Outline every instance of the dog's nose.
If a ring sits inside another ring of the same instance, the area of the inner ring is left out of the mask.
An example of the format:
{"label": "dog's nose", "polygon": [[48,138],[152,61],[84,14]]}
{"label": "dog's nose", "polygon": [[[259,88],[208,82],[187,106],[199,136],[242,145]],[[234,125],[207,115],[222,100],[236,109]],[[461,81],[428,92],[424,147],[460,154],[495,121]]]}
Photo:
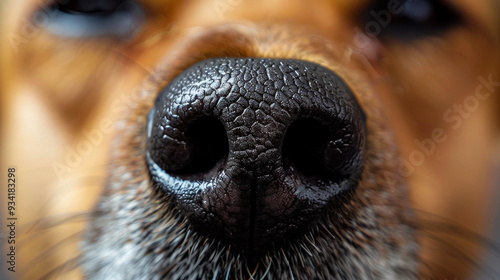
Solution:
{"label": "dog's nose", "polygon": [[299,60],[244,58],[219,58],[202,61],[186,70],[163,89],[148,117],[147,161],[152,179],[156,186],[174,201],[181,213],[197,233],[230,243],[234,247],[253,252],[262,252],[271,245],[289,241],[312,229],[330,207],[347,192],[354,190],[361,175],[365,137],[365,117],[352,92],[337,74],[317,64]]}

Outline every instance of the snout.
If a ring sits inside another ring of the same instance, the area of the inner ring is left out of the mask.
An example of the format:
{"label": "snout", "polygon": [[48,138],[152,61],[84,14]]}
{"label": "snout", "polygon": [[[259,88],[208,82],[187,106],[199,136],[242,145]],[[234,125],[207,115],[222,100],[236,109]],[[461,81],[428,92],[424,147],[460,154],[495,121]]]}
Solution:
{"label": "snout", "polygon": [[300,60],[247,58],[217,58],[202,61],[184,71],[161,91],[148,117],[147,163],[154,185],[167,196],[171,197],[182,214],[197,233],[228,243],[235,248],[255,254],[263,252],[276,244],[284,244],[313,229],[315,224],[333,207],[340,207],[357,185],[362,173],[365,141],[365,116],[351,90],[336,73],[317,64]]}

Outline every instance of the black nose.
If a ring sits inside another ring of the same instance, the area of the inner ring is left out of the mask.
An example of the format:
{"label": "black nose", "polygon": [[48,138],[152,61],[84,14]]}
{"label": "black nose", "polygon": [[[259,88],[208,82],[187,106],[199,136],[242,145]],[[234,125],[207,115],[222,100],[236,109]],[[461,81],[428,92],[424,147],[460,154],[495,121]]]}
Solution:
{"label": "black nose", "polygon": [[313,63],[298,60],[243,58],[221,58],[202,61],[186,70],[161,92],[149,116],[147,158],[151,176],[156,185],[175,201],[182,213],[197,232],[229,243],[234,247],[253,252],[262,252],[272,244],[287,242],[311,229],[340,194],[355,189],[362,170],[365,128],[364,114],[351,91],[341,78],[329,69]]}

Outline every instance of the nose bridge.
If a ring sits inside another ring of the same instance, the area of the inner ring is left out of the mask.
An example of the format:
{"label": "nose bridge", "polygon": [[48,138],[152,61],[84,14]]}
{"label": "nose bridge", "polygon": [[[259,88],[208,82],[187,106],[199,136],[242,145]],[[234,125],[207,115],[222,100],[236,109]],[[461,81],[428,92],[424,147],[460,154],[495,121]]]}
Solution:
{"label": "nose bridge", "polygon": [[[216,98],[227,99],[227,102],[217,102],[221,107],[214,110],[220,112],[220,118],[227,130],[229,145],[230,160],[234,161],[234,167],[227,171],[229,176],[234,172],[241,173],[242,171],[246,173],[251,172],[252,176],[251,180],[256,181],[260,184],[264,184],[264,178],[268,178],[270,174],[280,166],[281,162],[280,152],[284,136],[289,125],[295,116],[289,112],[288,108],[276,104],[276,96],[281,94],[274,81],[284,79],[275,77],[277,70],[273,66],[257,60],[248,60],[240,65],[234,65],[233,67],[238,69],[232,89],[227,96],[220,96]],[[298,106],[294,110],[296,115],[299,111]],[[283,101],[289,97],[282,97]],[[229,106],[224,106],[231,102]]]}
{"label": "nose bridge", "polygon": [[284,120],[279,120],[273,117],[272,108],[268,106],[253,108],[250,106],[242,109],[240,114],[232,121],[225,123],[229,145],[229,155],[228,160],[233,164],[231,169],[227,170],[228,176],[244,173],[251,173],[251,178],[246,178],[260,185],[266,184],[272,179],[280,179],[275,176],[271,176],[282,166],[281,154],[282,144],[287,129],[291,121],[291,115]]}

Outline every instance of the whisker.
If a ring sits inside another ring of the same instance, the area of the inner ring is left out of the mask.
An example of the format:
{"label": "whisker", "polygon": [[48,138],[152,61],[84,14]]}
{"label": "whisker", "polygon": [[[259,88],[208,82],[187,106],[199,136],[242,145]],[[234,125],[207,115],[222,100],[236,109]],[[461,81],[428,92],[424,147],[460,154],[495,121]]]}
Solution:
{"label": "whisker", "polygon": [[[424,210],[414,210],[419,213],[431,216],[435,220],[429,219],[425,219],[421,217],[417,217],[414,221],[409,221],[418,229],[436,232],[442,232],[446,233],[451,234],[456,237],[459,237],[466,241],[479,243],[483,244],[483,248],[487,246],[489,250],[490,250],[498,257],[500,257],[500,243],[496,241],[489,238],[485,237],[478,233],[465,227],[461,226],[438,215],[423,211]],[[438,218],[441,221],[437,221]]]}
{"label": "whisker", "polygon": [[40,280],[51,279],[55,279],[60,275],[65,272],[71,271],[77,269],[78,269],[82,255],[83,254],[78,254],[78,255],[68,260],[52,269],[37,279]]}
{"label": "whisker", "polygon": [[27,273],[28,273],[38,266],[39,266],[51,255],[58,250],[59,250],[63,247],[69,244],[75,244],[70,242],[72,242],[76,240],[79,240],[84,231],[80,231],[78,232],[70,235],[60,240],[56,243],[44,251],[42,252],[32,260],[25,266],[29,268],[29,269],[21,273],[21,276],[26,274]]}
{"label": "whisker", "polygon": [[49,230],[58,226],[65,225],[70,223],[79,222],[85,222],[91,217],[94,212],[90,211],[88,212],[74,213],[66,214],[62,214],[59,216],[52,216],[40,218],[33,222],[27,224],[23,224],[21,228],[26,227],[30,227],[23,234],[20,238],[20,240],[25,239],[29,239],[25,242],[29,242],[29,240],[32,240],[32,235],[39,234],[44,231]]}
{"label": "whisker", "polygon": [[466,263],[472,264],[477,270],[481,271],[495,279],[491,273],[495,274],[495,270],[487,264],[482,264],[468,256],[467,253],[460,249],[454,244],[443,239],[439,235],[424,231],[423,233],[425,234],[433,240],[437,242],[442,245],[444,245],[447,251],[446,252],[449,256],[454,257],[456,261]]}
{"label": "whisker", "polygon": [[430,260],[427,260],[421,259],[422,264],[426,269],[426,271],[420,271],[421,274],[422,272],[422,279],[446,279],[447,274],[448,275],[453,275],[453,273],[446,268],[439,264]]}
{"label": "whisker", "polygon": [[[455,262],[465,264],[470,264],[475,268],[477,273],[482,273],[490,279],[500,279],[500,272],[487,263],[483,263],[478,259],[471,258],[464,250],[459,249],[459,241],[464,241],[473,244],[479,245],[484,249],[486,249],[492,253],[492,255],[498,258],[500,255],[500,244],[494,240],[487,238],[476,232],[438,215],[418,209],[414,209],[418,216],[413,219],[406,222],[418,230],[421,236],[426,237],[429,241],[433,242],[434,246],[440,246],[449,259],[448,262]],[[453,275],[453,273],[434,263],[432,265],[430,260],[422,260],[422,264],[429,265],[429,273],[436,274],[436,270],[449,275]]]}

